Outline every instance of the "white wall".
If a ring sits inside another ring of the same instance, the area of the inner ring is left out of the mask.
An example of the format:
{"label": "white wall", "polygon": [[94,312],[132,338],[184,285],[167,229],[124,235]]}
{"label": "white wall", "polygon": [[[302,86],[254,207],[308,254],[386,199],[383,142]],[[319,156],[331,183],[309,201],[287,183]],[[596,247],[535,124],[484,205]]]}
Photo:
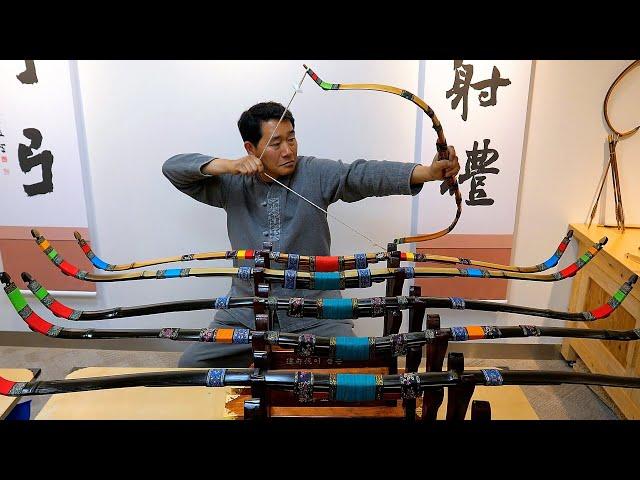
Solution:
{"label": "white wall", "polygon": [[[596,191],[604,163],[608,159],[607,138],[608,131],[603,115],[602,104],[609,85],[631,61],[537,61],[534,65],[534,74],[524,164],[520,194],[513,262],[517,264],[532,264],[559,239],[569,223],[584,223],[593,197]],[[508,297],[510,302],[535,307],[565,310],[568,305],[571,281],[551,283],[512,282]],[[623,187],[624,205],[630,215],[640,213],[640,193],[637,188],[637,183],[640,173],[640,134],[620,142],[618,150],[622,175],[627,181]],[[640,69],[629,76],[635,83],[623,81],[615,91],[610,106],[610,113],[619,129],[628,129],[640,123],[640,91],[637,86],[640,79]],[[573,244],[563,258],[561,266],[579,254]],[[529,323],[526,317],[511,317],[513,323]],[[558,325],[557,321],[534,321],[539,325]],[[550,338],[553,343],[560,341]],[[632,188],[634,178],[636,186]]]}
{"label": "white wall", "polygon": [[[225,212],[195,201],[175,189],[160,172],[163,162],[175,153],[196,152],[234,158],[245,154],[236,123],[243,110],[260,101],[273,100],[286,104],[304,71],[302,61],[210,61],[78,61],[94,210],[92,236],[93,248],[100,257],[113,264],[185,253],[229,249]],[[350,162],[358,158],[413,161],[415,133],[415,105],[378,92],[324,92],[308,77],[291,107],[296,119],[299,154],[340,159]],[[219,278],[190,278],[159,281],[153,280],[99,284],[97,300],[70,299],[68,303],[90,309],[212,297],[226,293],[231,280]],[[410,231],[411,198],[402,196],[349,204],[334,204],[329,211],[382,242]],[[308,60],[309,64],[327,81],[344,82],[370,81],[396,85],[415,91],[418,80],[418,62],[322,61]],[[159,315],[86,324],[98,328],[149,328],[161,326],[200,327],[207,325],[213,316],[211,311]],[[334,252],[371,251],[368,242],[330,219]],[[359,322],[365,335],[381,331],[379,319]],[[378,285],[369,291],[355,292],[363,296],[384,295],[384,286]],[[10,329],[26,330],[20,319],[9,313]],[[8,301],[1,299],[3,311],[10,312]],[[230,262],[217,262],[221,266],[228,266]]]}
{"label": "white wall", "polygon": [[[163,161],[176,153],[194,151],[232,157],[244,153],[235,122],[243,109],[268,98],[285,104],[292,94],[291,84],[300,80],[302,61],[265,62],[79,61],[79,69],[94,208],[92,239],[96,253],[109,262],[116,263],[200,251],[229,249],[224,212],[194,201],[173,188],[160,172]],[[516,230],[513,264],[534,264],[555,247],[570,222],[583,222],[605,161],[606,133],[601,104],[610,82],[630,61],[536,61],[534,66]],[[301,153],[350,161],[362,158],[414,161],[416,106],[393,96],[375,92],[323,92],[307,78],[292,106]],[[100,284],[97,299],[61,299],[79,308],[90,309],[209,297],[225,293],[230,280],[193,278]],[[388,197],[331,206],[331,212],[382,242],[410,230],[410,197]],[[417,92],[418,61],[305,61],[327,81],[388,83]],[[511,282],[509,302],[541,308],[567,309],[571,281],[555,283]],[[106,328],[201,327],[211,321],[211,310],[90,323],[86,326]],[[533,323],[541,325],[546,323],[535,318],[443,310],[444,325]],[[612,113],[620,125],[635,126],[639,95],[625,84],[612,104]],[[370,245],[347,229],[330,221],[335,255],[370,249]],[[620,143],[618,152],[626,178],[640,178],[630,159],[640,158],[640,135]],[[0,330],[27,330],[4,296],[0,294]],[[377,335],[381,329],[379,320],[357,320],[358,335]],[[637,189],[624,188],[625,206],[639,205]],[[385,291],[380,285],[366,291],[352,290],[347,294],[361,296],[381,295]],[[573,246],[562,259],[564,265],[578,254]]]}

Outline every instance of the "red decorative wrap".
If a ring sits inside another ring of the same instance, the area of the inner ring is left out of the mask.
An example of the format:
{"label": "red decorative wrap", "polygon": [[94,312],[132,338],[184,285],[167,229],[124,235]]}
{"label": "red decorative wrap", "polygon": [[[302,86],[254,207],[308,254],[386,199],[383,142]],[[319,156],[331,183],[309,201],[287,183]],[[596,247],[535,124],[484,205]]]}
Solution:
{"label": "red decorative wrap", "polygon": [[334,272],[339,271],[339,262],[337,256],[315,256],[316,264],[316,272]]}
{"label": "red decorative wrap", "polygon": [[88,254],[91,250],[90,246],[89,245],[85,243],[86,244],[81,245],[81,248],[85,254]]}
{"label": "red decorative wrap", "polygon": [[596,319],[600,319],[606,317],[612,313],[614,309],[610,304],[607,303],[595,309],[590,312]]}
{"label": "red decorative wrap", "polygon": [[57,301],[58,300],[54,300],[48,308],[57,316],[62,318],[69,319],[73,312],[73,310]]}
{"label": "red decorative wrap", "polygon": [[75,276],[78,274],[79,270],[78,268],[64,260],[63,260],[59,266],[59,268],[67,275],[76,277]]}
{"label": "red decorative wrap", "polygon": [[11,389],[17,382],[14,382],[6,379],[2,377],[0,377],[0,394],[4,395],[8,395]]}
{"label": "red decorative wrap", "polygon": [[46,335],[49,331],[53,325],[42,318],[33,311],[25,320],[31,330],[41,333]]}
{"label": "red decorative wrap", "polygon": [[578,266],[574,263],[559,272],[563,279],[574,275],[578,270]]}
{"label": "red decorative wrap", "polygon": [[255,251],[253,250],[246,250],[245,253],[245,259],[254,259],[255,253]]}

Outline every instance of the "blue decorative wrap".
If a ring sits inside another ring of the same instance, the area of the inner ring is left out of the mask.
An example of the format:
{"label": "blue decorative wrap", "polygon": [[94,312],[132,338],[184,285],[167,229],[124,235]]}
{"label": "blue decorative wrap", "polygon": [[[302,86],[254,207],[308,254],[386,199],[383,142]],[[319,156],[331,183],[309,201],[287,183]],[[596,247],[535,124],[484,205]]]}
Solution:
{"label": "blue decorative wrap", "polygon": [[164,274],[164,278],[176,278],[181,276],[182,269],[167,269]]}
{"label": "blue decorative wrap", "polygon": [[499,370],[495,369],[482,369],[482,372],[485,378],[485,386],[499,386],[503,385],[503,378]]}
{"label": "blue decorative wrap", "polygon": [[327,319],[351,319],[355,318],[354,311],[354,302],[348,298],[322,298],[321,301],[321,306],[318,318]]}
{"label": "blue decorative wrap", "polygon": [[109,265],[98,257],[94,256],[95,257],[91,258],[91,263],[92,261],[93,265],[100,269],[104,270],[108,270]]}
{"label": "blue decorative wrap", "polygon": [[542,264],[545,270],[554,267],[558,263],[560,256],[557,251],[554,255]]}
{"label": "blue decorative wrap", "polygon": [[223,368],[221,369],[217,368],[209,369],[207,373],[206,382],[206,387],[222,387],[225,385],[224,382],[226,371],[227,370]]}
{"label": "blue decorative wrap", "polygon": [[471,277],[483,277],[483,270],[479,269],[460,269],[460,270],[462,274]]}
{"label": "blue decorative wrap", "polygon": [[463,298],[457,297],[449,297],[449,301],[450,300],[452,305],[452,309],[458,309],[462,310],[466,308],[465,300]]}
{"label": "blue decorative wrap", "polygon": [[214,308],[219,310],[220,309],[228,309],[229,307],[229,303],[230,297],[228,296],[221,296],[216,298]]}
{"label": "blue decorative wrap", "polygon": [[285,270],[284,275],[284,288],[287,289],[296,289],[297,275],[297,271],[295,270]]}
{"label": "blue decorative wrap", "polygon": [[335,374],[335,400],[347,402],[356,402],[371,401],[375,400],[377,396],[378,384],[377,375],[367,374]]}
{"label": "blue decorative wrap", "polygon": [[370,357],[370,342],[368,337],[335,337],[336,341],[335,348],[335,358],[338,359],[355,361],[364,360],[368,360]]}
{"label": "blue decorative wrap", "polygon": [[367,268],[368,264],[367,256],[366,253],[356,253],[355,255],[354,253],[355,267],[357,269],[363,269]]}
{"label": "blue decorative wrap", "polygon": [[468,340],[468,334],[467,330],[463,327],[451,327],[451,341],[464,341]]}
{"label": "blue decorative wrap", "polygon": [[235,328],[232,337],[232,343],[235,344],[248,344],[249,342],[249,336],[250,330],[248,329],[243,329]]}
{"label": "blue decorative wrap", "polygon": [[371,286],[372,285],[371,274],[370,269],[366,268],[364,269],[357,269],[359,286],[361,288],[367,288]]}
{"label": "blue decorative wrap", "polygon": [[296,271],[300,269],[299,268],[300,256],[297,254],[290,254],[292,253],[288,254],[287,265],[286,269],[288,270],[292,270]]}
{"label": "blue decorative wrap", "polygon": [[344,281],[343,272],[312,272],[310,275],[310,289],[317,290],[340,290],[344,285]]}
{"label": "blue decorative wrap", "polygon": [[401,267],[404,272],[406,280],[407,279],[411,279],[415,277],[415,271],[414,267]]}
{"label": "blue decorative wrap", "polygon": [[237,277],[243,280],[248,281],[251,279],[253,269],[250,267],[242,266],[244,267],[238,267]]}
{"label": "blue decorative wrap", "polygon": [[313,401],[314,377],[313,372],[303,371],[299,371],[295,373],[294,382],[294,393],[300,403],[308,403]]}
{"label": "blue decorative wrap", "polygon": [[420,393],[420,378],[417,373],[409,372],[400,375],[401,394],[401,398],[406,399],[414,399],[418,397]]}

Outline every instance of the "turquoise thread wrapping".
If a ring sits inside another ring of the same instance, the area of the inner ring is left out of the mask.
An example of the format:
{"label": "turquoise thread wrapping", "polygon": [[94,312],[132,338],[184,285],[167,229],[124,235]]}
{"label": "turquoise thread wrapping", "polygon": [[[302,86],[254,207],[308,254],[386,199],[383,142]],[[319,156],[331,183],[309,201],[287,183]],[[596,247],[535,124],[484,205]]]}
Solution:
{"label": "turquoise thread wrapping", "polygon": [[335,355],[337,359],[357,361],[360,360],[369,360],[369,337],[336,337],[336,346]]}
{"label": "turquoise thread wrapping", "polygon": [[321,319],[354,319],[353,304],[352,299],[345,299],[341,298],[331,299],[322,299]]}
{"label": "turquoise thread wrapping", "polygon": [[340,272],[316,272],[311,274],[313,279],[313,289],[318,290],[340,290]]}
{"label": "turquoise thread wrapping", "polygon": [[369,374],[336,374],[336,401],[353,402],[372,401],[376,399],[376,380],[375,375]]}

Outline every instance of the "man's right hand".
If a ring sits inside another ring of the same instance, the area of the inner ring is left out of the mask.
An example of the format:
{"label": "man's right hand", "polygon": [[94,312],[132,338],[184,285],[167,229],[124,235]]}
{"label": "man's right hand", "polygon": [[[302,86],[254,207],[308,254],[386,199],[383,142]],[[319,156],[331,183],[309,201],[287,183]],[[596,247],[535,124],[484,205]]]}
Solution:
{"label": "man's right hand", "polygon": [[229,174],[236,175],[255,175],[264,171],[264,167],[260,159],[252,155],[247,155],[234,160],[230,159],[216,158],[212,159],[209,163],[202,167],[201,171],[206,174],[213,175]]}
{"label": "man's right hand", "polygon": [[253,155],[247,155],[240,158],[229,162],[229,173],[235,175],[255,175],[264,171],[264,167],[260,159]]}

